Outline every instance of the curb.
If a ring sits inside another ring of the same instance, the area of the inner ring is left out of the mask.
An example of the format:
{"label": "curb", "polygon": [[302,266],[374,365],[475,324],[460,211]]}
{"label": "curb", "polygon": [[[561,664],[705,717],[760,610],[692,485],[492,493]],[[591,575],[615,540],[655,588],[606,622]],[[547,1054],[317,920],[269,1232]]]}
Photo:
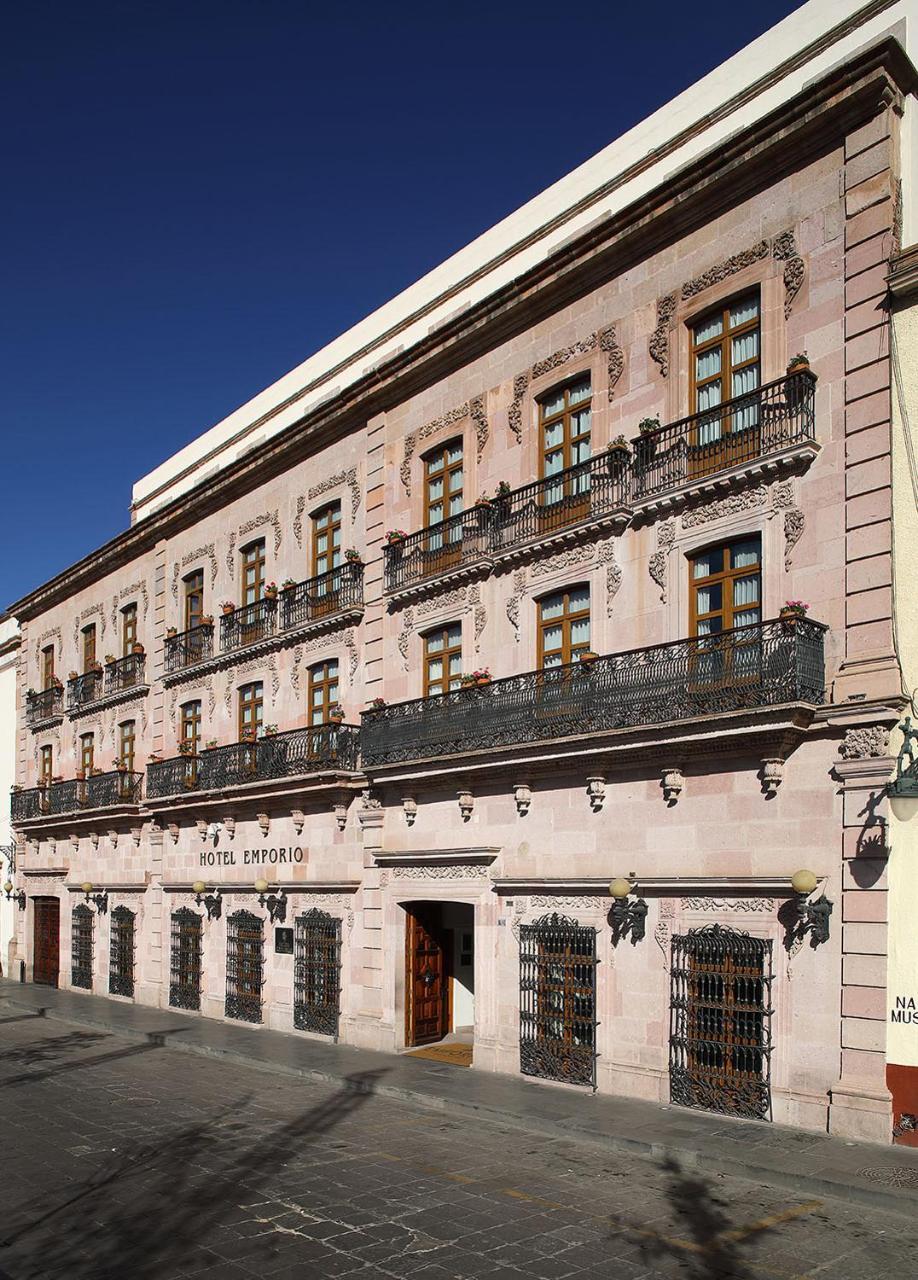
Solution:
{"label": "curb", "polygon": [[[776,1185],[811,1196],[823,1196],[900,1215],[915,1221],[915,1189],[885,1190],[876,1185],[854,1183],[735,1158],[725,1154],[712,1155],[689,1146],[599,1132],[585,1124],[555,1122],[468,1100],[449,1098],[411,1087],[378,1083],[372,1091],[381,1097],[422,1107],[427,1110],[474,1117],[558,1140],[575,1140],[603,1150],[655,1160],[672,1157],[683,1165],[717,1177],[723,1175],[766,1185]],[[342,1077],[335,1072],[255,1059],[234,1050],[184,1042],[161,1033],[118,1027],[105,1019],[61,1013],[50,1007],[37,1007],[4,991],[0,995],[0,1003],[31,1012],[38,1018],[74,1025],[87,1026],[139,1042],[147,1041],[173,1050],[293,1078],[342,1087]],[[878,1158],[885,1148],[876,1147]]]}

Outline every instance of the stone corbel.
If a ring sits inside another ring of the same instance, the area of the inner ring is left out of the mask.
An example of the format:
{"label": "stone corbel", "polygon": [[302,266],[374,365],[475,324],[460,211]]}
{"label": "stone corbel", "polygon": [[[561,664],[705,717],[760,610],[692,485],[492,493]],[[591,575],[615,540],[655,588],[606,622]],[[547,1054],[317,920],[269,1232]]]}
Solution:
{"label": "stone corbel", "polygon": [[204,819],[196,819],[196,827],[199,835],[202,840],[205,840],[207,836],[208,826],[208,822]]}
{"label": "stone corbel", "polygon": [[117,847],[119,835],[118,831],[110,829],[107,833],[108,838],[113,848]]}
{"label": "stone corbel", "polygon": [[72,848],[76,851],[79,849],[80,837],[75,833],[71,833],[69,838]]}
{"label": "stone corbel", "polygon": [[461,817],[464,822],[468,822],[470,819],[474,810],[474,797],[470,789],[466,788],[462,788],[457,792],[457,796]]}
{"label": "stone corbel", "polygon": [[358,821],[362,829],[382,827],[384,820],[384,813],[381,799],[378,793],[369,787],[362,791],[360,806],[358,813]]}
{"label": "stone corbel", "polygon": [[174,822],[167,823],[167,828],[174,844],[178,843],[180,832],[180,827],[178,823]]}
{"label": "stone corbel", "polygon": [[305,812],[300,809],[293,809],[291,812],[291,817],[297,836],[301,835],[305,822]]}
{"label": "stone corbel", "polygon": [[98,849],[99,839],[99,833],[96,831],[90,831],[89,834],[89,839],[94,849]]}
{"label": "stone corbel", "polygon": [[225,817],[223,820],[223,825],[227,833],[228,838],[231,840],[234,838],[236,826],[236,821],[235,817]]}
{"label": "stone corbel", "polygon": [[775,795],[783,780],[785,762],[782,757],[767,757],[762,759],[760,774],[763,792],[769,799]]}
{"label": "stone corbel", "polygon": [[676,804],[684,788],[684,775],[681,767],[672,767],[662,770],[661,783],[664,799],[668,805],[672,806]]}
{"label": "stone corbel", "polygon": [[136,847],[139,847],[142,839],[142,827],[133,827],[131,830],[131,836]]}
{"label": "stone corbel", "polygon": [[263,836],[267,836],[270,828],[270,816],[266,813],[260,813],[256,815],[259,827]]}
{"label": "stone corbel", "polygon": [[347,792],[341,792],[334,797],[332,807],[338,829],[343,832],[346,827],[349,803],[349,796]]}
{"label": "stone corbel", "polygon": [[587,779],[587,793],[592,811],[596,813],[602,811],[606,793],[606,780],[604,775],[589,775]]}
{"label": "stone corbel", "polygon": [[513,785],[513,790],[514,798],[519,816],[523,817],[527,815],[531,805],[532,795],[531,786],[527,783],[518,783]]}
{"label": "stone corbel", "polygon": [[418,804],[415,797],[409,795],[402,798],[402,804],[407,826],[413,826],[418,812]]}

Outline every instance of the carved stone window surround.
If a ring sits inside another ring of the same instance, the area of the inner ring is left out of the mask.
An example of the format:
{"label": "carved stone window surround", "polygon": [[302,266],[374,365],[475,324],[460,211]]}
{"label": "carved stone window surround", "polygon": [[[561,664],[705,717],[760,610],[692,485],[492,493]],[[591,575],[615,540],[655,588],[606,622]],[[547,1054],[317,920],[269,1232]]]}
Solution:
{"label": "carved stone window surround", "polygon": [[518,481],[519,486],[534,482],[540,478],[541,439],[540,435],[539,402],[549,392],[589,372],[591,379],[591,454],[595,456],[599,451],[598,439],[607,442],[609,419],[606,368],[606,355],[600,350],[598,335],[594,334],[586,340],[595,342],[592,349],[572,356],[561,364],[535,377],[530,376],[520,407],[522,430],[522,447],[523,471]]}

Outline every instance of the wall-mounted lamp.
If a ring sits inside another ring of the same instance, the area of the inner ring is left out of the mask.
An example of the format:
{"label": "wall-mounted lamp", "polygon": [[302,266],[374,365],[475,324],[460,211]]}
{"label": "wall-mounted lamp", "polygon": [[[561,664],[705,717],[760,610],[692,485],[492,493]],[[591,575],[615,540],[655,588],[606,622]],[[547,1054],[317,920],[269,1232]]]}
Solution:
{"label": "wall-mounted lamp", "polygon": [[220,917],[222,905],[222,896],[219,889],[215,889],[212,893],[208,893],[206,884],[202,881],[195,881],[192,886],[192,890],[195,895],[195,901],[197,905],[205,905],[208,919],[212,920]]}
{"label": "wall-mounted lamp", "polygon": [[104,891],[93,894],[93,885],[89,882],[85,882],[81,886],[86,902],[92,901],[95,905],[98,913],[103,914],[107,912],[108,906],[108,894]]}
{"label": "wall-mounted lamp", "polygon": [[910,717],[906,717],[899,727],[904,735],[897,762],[896,777],[886,788],[891,808],[896,819],[902,822],[909,821],[918,811],[918,756],[915,745],[918,741],[918,730],[912,729]]}
{"label": "wall-mounted lamp", "polygon": [[254,883],[255,890],[259,895],[259,904],[268,909],[270,922],[274,923],[286,920],[287,896],[282,887],[279,894],[268,894],[268,882],[263,879],[257,879]]}
{"label": "wall-mounted lamp", "polygon": [[798,917],[797,932],[800,937],[810,934],[813,946],[829,941],[829,920],[833,910],[833,904],[823,895],[815,901],[808,900],[818,884],[818,877],[810,870],[802,869],[794,873],[791,879],[791,886],[797,896],[796,904]]}
{"label": "wall-mounted lamp", "polygon": [[630,897],[635,886],[631,880],[619,877],[613,880],[608,887],[613,900],[611,919],[614,943],[629,934],[633,946],[645,936],[648,905],[641,897]]}
{"label": "wall-mounted lamp", "polygon": [[13,892],[13,885],[11,881],[7,880],[3,885],[3,889],[7,900],[15,901],[21,911],[25,909],[26,903],[26,895],[23,889]]}

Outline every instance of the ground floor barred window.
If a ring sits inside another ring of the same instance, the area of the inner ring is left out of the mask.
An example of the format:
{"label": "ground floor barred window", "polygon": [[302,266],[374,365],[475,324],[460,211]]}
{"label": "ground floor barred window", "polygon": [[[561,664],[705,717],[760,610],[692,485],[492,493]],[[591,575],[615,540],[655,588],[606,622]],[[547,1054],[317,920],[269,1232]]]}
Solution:
{"label": "ground floor barred window", "polygon": [[72,986],[91,990],[93,979],[93,939],[94,919],[92,911],[86,904],[82,903],[74,907],[72,914],[71,941],[72,973],[71,978]]}
{"label": "ground floor barred window", "polygon": [[202,917],[188,908],[182,908],[173,912],[171,919],[170,979],[169,1004],[174,1007],[196,1010],[200,1009],[202,958]]}
{"label": "ground floor barred window", "polygon": [[313,908],[295,920],[294,989],[294,1026],[300,1029],[337,1037],[338,1031],[340,1000],[341,921],[322,911]]}
{"label": "ground floor barred window", "polygon": [[770,1090],[772,942],[713,924],[672,939],[670,1069],[671,1100],[678,1104],[720,1113],[767,1119],[771,1116]]}
{"label": "ground floor barred window", "polygon": [[109,975],[109,993],[130,997],[134,995],[135,918],[135,913],[123,906],[118,906],[111,913]]}
{"label": "ground floor barred window", "polygon": [[226,997],[225,1006],[226,1016],[255,1023],[262,1021],[261,996],[263,977],[263,920],[252,913],[241,910],[229,916],[227,923]]}
{"label": "ground floor barred window", "polygon": [[579,925],[575,920],[553,914],[520,928],[520,1061],[523,1074],[596,1087],[596,929]]}

